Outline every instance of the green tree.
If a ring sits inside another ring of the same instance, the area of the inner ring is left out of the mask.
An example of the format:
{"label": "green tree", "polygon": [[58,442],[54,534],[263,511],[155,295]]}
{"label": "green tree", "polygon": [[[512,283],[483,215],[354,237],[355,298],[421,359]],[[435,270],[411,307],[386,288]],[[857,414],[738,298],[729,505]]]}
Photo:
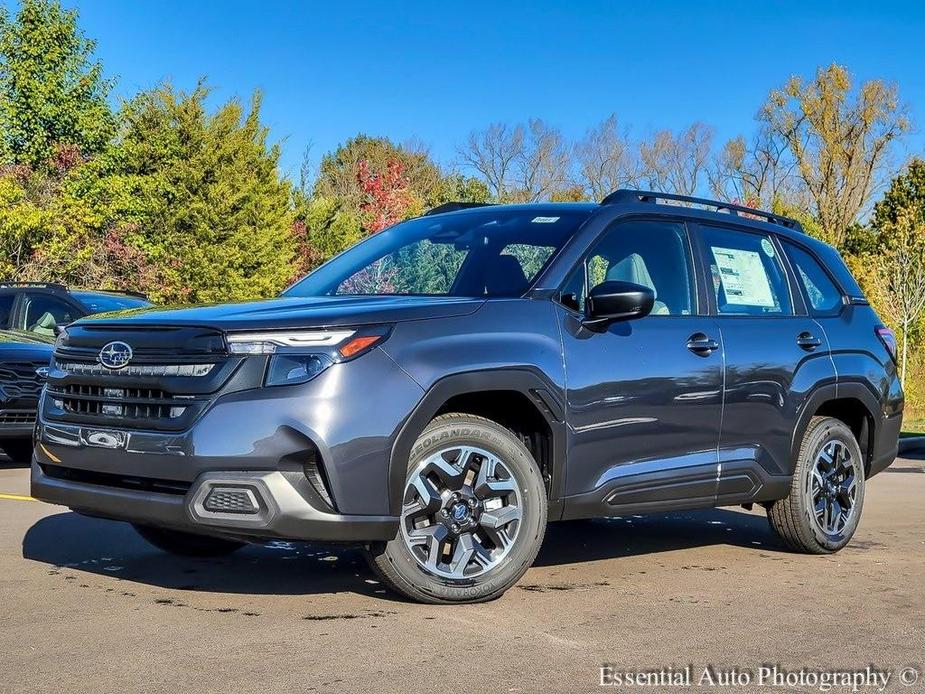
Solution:
{"label": "green tree", "polygon": [[872,225],[876,229],[884,229],[889,225],[897,222],[902,211],[911,209],[916,210],[921,221],[925,221],[925,160],[918,158],[913,158],[906,167],[905,171],[893,178],[882,199],[875,204]]}
{"label": "green tree", "polygon": [[112,136],[114,120],[106,98],[113,84],[104,78],[101,64],[93,59],[94,42],[86,38],[77,26],[77,11],[62,9],[60,2],[47,0],[23,0],[14,20],[4,8],[0,8],[0,159],[3,163],[27,165],[33,168],[46,168],[60,147],[76,147],[82,156],[90,156],[100,151]]}
{"label": "green tree", "polygon": [[202,83],[190,93],[179,92],[165,84],[132,99],[121,111],[121,130],[114,144],[87,166],[77,186],[79,195],[92,202],[104,228],[118,230],[123,243],[139,250],[156,267],[161,284],[151,292],[156,300],[171,302],[213,302],[270,296],[282,289],[295,273],[296,238],[292,229],[291,185],[278,172],[279,147],[268,143],[268,129],[260,123],[260,95],[255,94],[247,111],[234,99],[208,114],[205,109],[208,88]]}

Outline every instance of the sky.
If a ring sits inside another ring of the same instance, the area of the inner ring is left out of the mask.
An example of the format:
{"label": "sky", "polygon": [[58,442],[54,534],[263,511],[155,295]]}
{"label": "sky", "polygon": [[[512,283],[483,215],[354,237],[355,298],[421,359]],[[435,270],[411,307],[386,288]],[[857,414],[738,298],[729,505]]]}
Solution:
{"label": "sky", "polygon": [[64,5],[79,9],[81,27],[98,42],[97,54],[109,76],[119,79],[114,98],[127,98],[166,79],[188,90],[206,76],[216,103],[236,96],[246,100],[256,88],[264,93],[263,119],[283,149],[281,167],[295,179],[307,147],[312,162],[357,132],[425,143],[438,161],[451,165],[468,133],[496,121],[518,122],[537,116],[575,138],[613,113],[637,135],[665,128],[677,130],[699,120],[714,127],[718,142],[753,131],[755,114],[770,91],[794,74],[810,77],[818,66],[837,62],[848,67],[858,80],[880,78],[895,81],[918,126],[899,155],[925,152],[925,3],[879,1],[728,2],[552,0],[489,2],[305,2],[214,0],[176,1],[64,0]]}

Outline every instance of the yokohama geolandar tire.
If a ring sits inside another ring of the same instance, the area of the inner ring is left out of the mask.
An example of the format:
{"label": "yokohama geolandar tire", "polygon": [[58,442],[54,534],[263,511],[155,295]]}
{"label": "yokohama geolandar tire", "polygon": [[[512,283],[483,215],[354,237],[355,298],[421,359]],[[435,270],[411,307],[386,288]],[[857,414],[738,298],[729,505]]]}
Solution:
{"label": "yokohama geolandar tire", "polygon": [[409,461],[399,533],[391,542],[373,544],[366,552],[370,565],[388,587],[413,600],[429,603],[460,603],[488,601],[500,596],[518,580],[534,561],[543,539],[547,518],[547,499],[541,472],[527,448],[511,431],[490,420],[467,414],[448,414],[433,419],[414,444]]}
{"label": "yokohama geolandar tire", "polygon": [[162,528],[133,524],[136,531],[148,542],[159,549],[171,554],[190,557],[215,557],[227,555],[243,547],[245,543],[200,535]]}
{"label": "yokohama geolandar tire", "polygon": [[772,528],[790,549],[803,553],[824,554],[838,551],[848,543],[856,530],[862,511],[865,488],[865,473],[862,452],[851,430],[840,420],[829,417],[814,417],[805,431],[799,452],[790,492],[786,498],[777,501],[769,508],[768,517]]}

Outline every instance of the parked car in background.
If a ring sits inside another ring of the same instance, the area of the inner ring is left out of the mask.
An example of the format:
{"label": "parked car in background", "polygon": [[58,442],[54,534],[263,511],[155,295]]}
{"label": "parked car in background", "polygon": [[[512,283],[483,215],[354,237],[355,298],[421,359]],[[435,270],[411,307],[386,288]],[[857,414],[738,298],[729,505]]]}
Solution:
{"label": "parked car in background", "polygon": [[866,480],[890,465],[896,454],[904,401],[895,363],[895,338],[878,317],[835,249],[803,233],[798,222],[772,213],[714,201],[622,189],[597,204],[449,205],[380,232],[331,260],[272,300],[81,319],[60,334],[40,411],[31,480],[33,496],[98,517],[128,520],[152,545],[187,556],[233,552],[247,542],[287,539],[359,543],[385,584],[416,600],[438,603],[482,601],[498,597],[528,569],[540,549],[547,521],[761,503],[775,531],[795,552],[832,553],[848,544],[861,518]]}
{"label": "parked car in background", "polygon": [[147,307],[152,305],[144,295],[135,293],[70,289],[58,283],[5,282],[0,281],[0,330],[12,329],[46,336],[54,337],[56,326],[66,325],[81,317],[92,314]]}
{"label": "parked car in background", "polygon": [[28,462],[32,452],[31,438],[35,422],[39,394],[47,376],[53,350],[53,338],[39,334],[14,331],[0,330],[0,449],[15,462]]}

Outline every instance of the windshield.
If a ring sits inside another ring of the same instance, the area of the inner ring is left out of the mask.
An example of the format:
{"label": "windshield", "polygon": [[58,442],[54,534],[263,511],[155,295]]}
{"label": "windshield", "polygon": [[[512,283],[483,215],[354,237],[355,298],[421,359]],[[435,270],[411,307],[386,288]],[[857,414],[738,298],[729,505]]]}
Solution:
{"label": "windshield", "polygon": [[417,218],[382,231],[331,260],[285,291],[283,296],[368,295],[415,295],[477,297],[518,297],[524,293],[548,262],[589,215],[590,210],[563,209],[487,208],[476,211]]}
{"label": "windshield", "polygon": [[142,298],[126,295],[102,294],[90,292],[72,291],[71,294],[78,299],[85,308],[92,314],[148,307],[153,306],[150,302]]}

